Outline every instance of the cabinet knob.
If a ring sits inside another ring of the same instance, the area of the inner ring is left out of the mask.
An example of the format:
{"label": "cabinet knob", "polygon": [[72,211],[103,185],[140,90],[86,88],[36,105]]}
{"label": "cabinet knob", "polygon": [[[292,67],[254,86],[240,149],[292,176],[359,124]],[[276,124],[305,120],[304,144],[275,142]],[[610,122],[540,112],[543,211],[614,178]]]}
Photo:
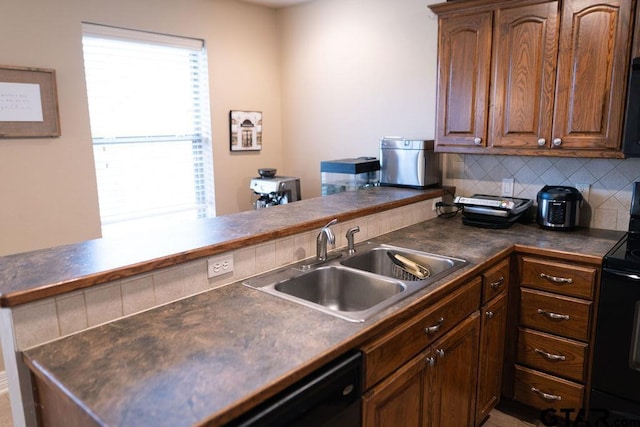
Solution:
{"label": "cabinet knob", "polygon": [[445,351],[442,349],[437,349],[436,352],[437,356],[441,358],[443,358],[445,354]]}
{"label": "cabinet knob", "polygon": [[435,359],[433,357],[430,357],[426,358],[426,361],[429,366],[434,366],[435,362]]}
{"label": "cabinet knob", "polygon": [[488,319],[492,319],[494,317],[494,313],[491,311],[487,311],[485,314],[485,315]]}
{"label": "cabinet knob", "polygon": [[562,143],[562,139],[560,138],[554,138],[553,141],[553,145],[556,146],[556,147],[561,145]]}
{"label": "cabinet knob", "polygon": [[546,144],[546,139],[544,138],[539,138],[537,141],[538,145],[541,146],[545,146]]}
{"label": "cabinet knob", "polygon": [[473,141],[475,145],[481,145],[482,143],[482,138],[478,137],[475,137]]}

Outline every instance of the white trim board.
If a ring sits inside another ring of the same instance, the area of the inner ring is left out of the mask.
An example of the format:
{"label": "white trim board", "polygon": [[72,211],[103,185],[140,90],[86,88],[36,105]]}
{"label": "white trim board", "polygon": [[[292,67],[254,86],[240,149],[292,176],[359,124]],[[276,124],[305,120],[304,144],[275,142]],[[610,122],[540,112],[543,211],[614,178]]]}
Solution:
{"label": "white trim board", "polygon": [[6,371],[0,371],[0,394],[8,392],[8,383],[6,373]]}

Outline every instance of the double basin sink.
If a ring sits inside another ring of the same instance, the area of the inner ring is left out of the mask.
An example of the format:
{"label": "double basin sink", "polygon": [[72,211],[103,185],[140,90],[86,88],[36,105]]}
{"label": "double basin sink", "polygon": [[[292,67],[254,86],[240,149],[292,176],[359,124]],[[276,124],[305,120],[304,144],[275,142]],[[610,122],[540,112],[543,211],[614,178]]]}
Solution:
{"label": "double basin sink", "polygon": [[[242,284],[259,290],[353,322],[362,322],[376,313],[441,279],[467,263],[465,260],[384,244],[377,244],[368,242],[356,246],[356,253],[341,252],[331,253],[326,261],[309,263],[308,260],[246,280]],[[421,268],[417,271],[413,269],[417,263]]]}

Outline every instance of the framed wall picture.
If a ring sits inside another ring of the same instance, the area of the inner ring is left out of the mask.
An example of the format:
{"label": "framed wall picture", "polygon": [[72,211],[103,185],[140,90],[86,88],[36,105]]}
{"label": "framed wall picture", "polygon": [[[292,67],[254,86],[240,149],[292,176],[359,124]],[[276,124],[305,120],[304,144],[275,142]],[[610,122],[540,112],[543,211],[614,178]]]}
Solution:
{"label": "framed wall picture", "polygon": [[0,138],[19,138],[56,137],[61,135],[59,118],[55,70],[34,68],[4,66],[0,66]]}
{"label": "framed wall picture", "polygon": [[262,147],[262,112],[252,111],[247,111],[231,110],[229,114],[230,134],[230,151],[259,151]]}

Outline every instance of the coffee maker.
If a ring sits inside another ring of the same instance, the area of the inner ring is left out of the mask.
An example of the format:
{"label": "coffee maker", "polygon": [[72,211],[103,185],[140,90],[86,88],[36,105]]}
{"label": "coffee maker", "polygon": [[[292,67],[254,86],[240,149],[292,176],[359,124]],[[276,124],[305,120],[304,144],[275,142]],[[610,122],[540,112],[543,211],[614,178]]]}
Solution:
{"label": "coffee maker", "polygon": [[275,169],[259,169],[260,176],[251,179],[250,188],[259,197],[253,203],[255,209],[257,209],[285,204],[301,200],[300,183],[300,179],[295,177],[275,176]]}

